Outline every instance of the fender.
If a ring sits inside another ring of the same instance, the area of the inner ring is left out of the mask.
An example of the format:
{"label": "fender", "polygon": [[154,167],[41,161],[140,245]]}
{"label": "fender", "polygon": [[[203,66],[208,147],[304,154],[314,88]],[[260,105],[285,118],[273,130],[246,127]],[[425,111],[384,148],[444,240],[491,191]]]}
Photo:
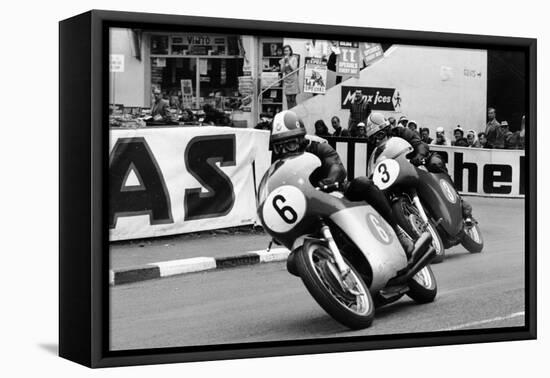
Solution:
{"label": "fender", "polygon": [[[424,206],[436,221],[441,220],[439,227],[443,229],[450,237],[455,237],[462,229],[463,225],[461,200],[460,196],[456,191],[453,184],[445,173],[431,173],[421,169],[417,169],[420,180],[417,187],[418,194]],[[446,193],[444,192],[445,187]]]}
{"label": "fender", "polygon": [[365,257],[370,265],[373,275],[370,290],[373,294],[383,288],[389,280],[397,275],[397,272],[407,266],[407,260],[406,255],[391,226],[370,205],[362,205],[349,208],[338,211],[332,214],[330,218],[351,240],[359,249]]}

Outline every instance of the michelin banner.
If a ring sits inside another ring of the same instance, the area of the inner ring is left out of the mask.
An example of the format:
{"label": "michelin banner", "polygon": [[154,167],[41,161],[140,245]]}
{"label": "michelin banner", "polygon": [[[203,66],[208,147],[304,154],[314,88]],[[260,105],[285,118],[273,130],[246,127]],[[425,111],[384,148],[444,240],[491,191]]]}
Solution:
{"label": "michelin banner", "polygon": [[257,130],[210,126],[204,127],[177,127],[110,130],[109,179],[109,217],[110,241],[161,236],[251,224],[256,220],[255,193],[261,177],[270,165],[269,144],[269,132]]}
{"label": "michelin banner", "polygon": [[[453,180],[458,191],[463,194],[478,196],[525,198],[525,154],[523,150],[499,150],[430,145],[430,150],[438,152],[447,163],[447,168],[450,176]],[[367,145],[364,140],[345,138],[336,138],[328,137],[328,141],[337,151],[347,171],[349,179],[367,174]]]}

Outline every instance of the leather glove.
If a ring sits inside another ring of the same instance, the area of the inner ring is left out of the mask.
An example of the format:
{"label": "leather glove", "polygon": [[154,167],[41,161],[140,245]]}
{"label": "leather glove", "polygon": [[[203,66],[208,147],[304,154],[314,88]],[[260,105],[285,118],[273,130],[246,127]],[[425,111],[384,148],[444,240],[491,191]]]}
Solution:
{"label": "leather glove", "polygon": [[416,165],[414,166],[419,166],[425,164],[425,160],[422,156],[418,155],[417,155],[410,159],[411,164]]}

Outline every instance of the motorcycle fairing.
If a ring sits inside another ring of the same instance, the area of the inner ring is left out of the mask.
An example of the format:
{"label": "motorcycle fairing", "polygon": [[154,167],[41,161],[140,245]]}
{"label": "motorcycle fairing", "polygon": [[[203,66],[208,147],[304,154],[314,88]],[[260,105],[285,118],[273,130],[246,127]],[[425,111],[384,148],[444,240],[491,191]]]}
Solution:
{"label": "motorcycle fairing", "polygon": [[[433,217],[435,221],[441,220],[439,227],[443,229],[451,238],[455,236],[463,229],[462,209],[461,200],[459,195],[454,188],[454,185],[445,173],[431,173],[418,168],[419,182],[417,186],[418,195],[422,199],[422,203]],[[456,199],[454,203],[447,198],[443,192],[440,182],[444,179],[448,184]]]}
{"label": "motorcycle fairing", "polygon": [[[407,266],[407,258],[403,249],[390,225],[369,205],[362,205],[340,210],[332,214],[330,218],[351,240],[365,256],[371,267],[373,274],[370,291],[374,293],[383,288],[389,280],[397,275],[397,272]],[[376,226],[381,227],[389,236],[389,241],[385,242],[376,231]],[[380,223],[375,225],[374,229],[369,223],[368,216]]]}

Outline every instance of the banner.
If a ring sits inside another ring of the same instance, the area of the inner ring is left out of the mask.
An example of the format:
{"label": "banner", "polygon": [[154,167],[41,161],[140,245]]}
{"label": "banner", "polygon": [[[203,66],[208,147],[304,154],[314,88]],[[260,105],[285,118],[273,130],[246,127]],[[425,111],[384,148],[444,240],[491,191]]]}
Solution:
{"label": "banner", "polygon": [[349,109],[354,100],[356,90],[361,90],[363,95],[366,96],[368,102],[373,110],[394,111],[399,111],[401,104],[401,97],[399,91],[394,88],[371,87],[351,86],[341,86],[341,109]]}
{"label": "banner", "polygon": [[343,76],[346,75],[350,75],[355,77],[359,77],[362,63],[361,58],[359,51],[359,42],[338,42],[340,54],[337,55],[336,69],[336,73]]}
{"label": "banner", "polygon": [[110,241],[161,236],[251,224],[256,220],[255,192],[263,174],[270,165],[269,144],[269,132],[250,129],[236,129],[227,127],[203,126],[199,127],[177,127],[110,130],[109,181],[109,219]]}
{"label": "banner", "polygon": [[324,62],[318,58],[311,58],[307,57],[306,60],[304,74],[304,92],[307,93],[325,94],[326,90],[327,68],[326,62]]}
{"label": "banner", "polygon": [[[438,152],[447,163],[446,165],[450,176],[453,180],[458,191],[463,194],[496,197],[525,198],[525,154],[523,150],[502,150],[430,145],[430,150]],[[356,138],[326,137],[327,141],[338,153],[348,173],[348,179],[367,175],[367,145],[365,140]]]}

